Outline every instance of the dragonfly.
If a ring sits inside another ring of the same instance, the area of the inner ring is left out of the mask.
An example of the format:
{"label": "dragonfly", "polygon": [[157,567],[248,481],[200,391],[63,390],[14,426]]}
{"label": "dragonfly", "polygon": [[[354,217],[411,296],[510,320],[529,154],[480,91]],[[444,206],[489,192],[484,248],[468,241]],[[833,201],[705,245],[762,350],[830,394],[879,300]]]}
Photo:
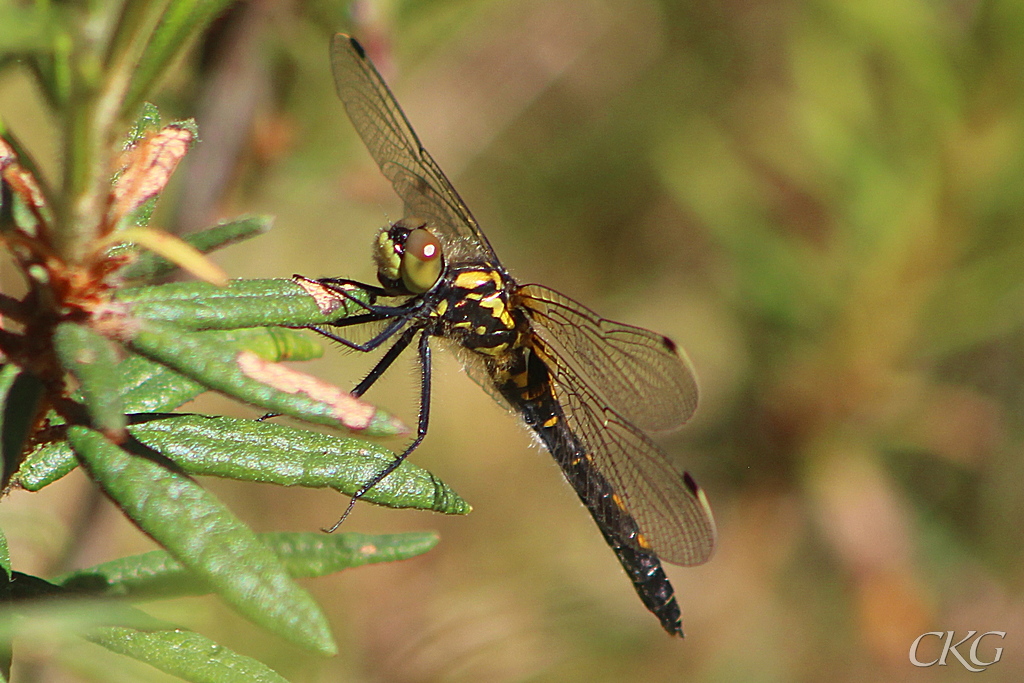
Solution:
{"label": "dragonfly", "polygon": [[[667,337],[645,329],[607,320],[561,293],[537,284],[518,284],[501,263],[468,207],[422,144],[396,100],[357,39],[338,33],[331,42],[331,62],[336,91],[357,133],[405,206],[402,219],[379,230],[374,249],[379,286],[336,277],[310,281],[354,301],[350,291],[357,286],[370,296],[358,313],[313,330],[352,349],[367,352],[392,344],[352,393],[361,397],[408,347],[416,346],[420,371],[420,398],[416,437],[403,453],[353,495],[345,516],[361,496],[386,477],[425,439],[429,425],[432,339],[447,340],[459,353],[468,374],[523,421],[550,452],[617,557],[641,599],[669,634],[683,636],[680,607],[661,561],[692,567],[708,561],[714,549],[717,531],[707,497],[689,474],[676,469],[647,433],[677,429],[694,414],[699,393],[693,369],[684,352]],[[380,332],[361,344],[341,336],[336,328],[377,322]]]}

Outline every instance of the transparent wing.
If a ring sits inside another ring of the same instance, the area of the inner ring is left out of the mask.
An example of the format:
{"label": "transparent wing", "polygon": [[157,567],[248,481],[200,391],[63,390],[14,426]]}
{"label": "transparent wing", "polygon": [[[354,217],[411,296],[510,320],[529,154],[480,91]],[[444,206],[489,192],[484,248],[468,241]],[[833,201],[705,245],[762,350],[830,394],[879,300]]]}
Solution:
{"label": "transparent wing", "polygon": [[[548,366],[554,393],[565,414],[568,427],[592,457],[594,466],[609,482],[657,555],[667,562],[690,566],[704,563],[710,558],[716,542],[716,529],[711,510],[704,494],[689,475],[675,470],[665,455],[646,435],[617,412],[602,402],[596,390],[567,361],[538,337],[534,342],[534,351]],[[641,551],[649,550],[640,546],[634,538],[620,534],[621,541]]]}
{"label": "transparent wing", "polygon": [[[688,475],[678,472],[640,428],[663,429],[679,426],[691,416],[696,407],[697,389],[692,369],[666,338],[650,331],[602,319],[589,309],[550,289],[532,284],[518,289],[521,305],[527,310],[533,323],[535,352],[548,366],[555,396],[565,413],[567,425],[591,454],[595,466],[611,484],[659,557],[671,563],[690,565],[704,563],[713,551],[716,535],[712,513],[703,493]],[[624,537],[623,541],[637,547],[636,541]]]}
{"label": "transparent wing", "polygon": [[518,292],[535,325],[534,329],[563,364],[600,403],[608,406],[628,422],[643,430],[662,431],[678,428],[691,417],[697,406],[698,392],[695,376],[688,358],[667,338],[648,330],[604,319],[582,305],[551,289],[532,284],[520,287]]}
{"label": "transparent wing", "polygon": [[405,217],[411,225],[427,224],[444,243],[446,258],[451,262],[475,262],[496,264],[497,260],[489,244],[469,210],[431,156],[423,147],[390,90],[366,55],[364,48],[352,37],[339,33],[334,36],[331,46],[331,62],[337,92],[355,128],[375,161],[405,205]]}

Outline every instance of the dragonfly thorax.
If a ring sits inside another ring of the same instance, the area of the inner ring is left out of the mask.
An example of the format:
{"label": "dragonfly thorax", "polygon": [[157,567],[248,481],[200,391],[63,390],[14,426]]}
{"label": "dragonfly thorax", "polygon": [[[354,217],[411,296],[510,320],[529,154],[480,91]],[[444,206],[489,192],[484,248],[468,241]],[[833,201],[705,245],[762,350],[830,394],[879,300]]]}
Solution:
{"label": "dragonfly thorax", "polygon": [[411,229],[399,222],[381,229],[378,233],[375,249],[375,257],[378,267],[378,279],[386,290],[397,295],[410,294],[422,294],[432,289],[440,279],[444,266],[444,259],[440,242],[435,235],[423,226]]}
{"label": "dragonfly thorax", "polygon": [[515,308],[510,301],[515,284],[500,270],[490,267],[454,264],[437,289],[430,293],[433,306],[430,316],[438,321],[433,334],[455,340],[462,348],[498,359],[520,343],[529,325],[524,312]]}

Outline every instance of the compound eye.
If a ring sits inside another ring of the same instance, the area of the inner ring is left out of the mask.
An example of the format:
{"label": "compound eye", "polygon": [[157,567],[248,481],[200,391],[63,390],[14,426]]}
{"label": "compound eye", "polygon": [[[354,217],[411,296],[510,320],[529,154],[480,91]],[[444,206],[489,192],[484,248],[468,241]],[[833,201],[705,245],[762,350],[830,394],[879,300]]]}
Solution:
{"label": "compound eye", "polygon": [[416,294],[427,292],[435,285],[440,277],[443,266],[442,250],[440,242],[434,235],[424,228],[417,228],[410,232],[405,242],[401,265],[401,274],[403,283],[410,292]]}
{"label": "compound eye", "polygon": [[402,247],[396,241],[392,234],[392,229],[384,228],[379,231],[374,255],[378,268],[378,276],[382,283],[389,282],[393,283],[400,280],[401,260]]}

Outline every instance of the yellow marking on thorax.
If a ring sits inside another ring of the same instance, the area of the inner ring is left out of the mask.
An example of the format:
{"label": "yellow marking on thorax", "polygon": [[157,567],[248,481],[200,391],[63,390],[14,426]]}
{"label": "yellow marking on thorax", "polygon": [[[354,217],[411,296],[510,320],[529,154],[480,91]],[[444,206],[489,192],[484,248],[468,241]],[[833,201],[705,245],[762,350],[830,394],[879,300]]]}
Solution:
{"label": "yellow marking on thorax", "polygon": [[448,309],[448,300],[442,299],[431,313],[431,316],[435,317],[439,317],[444,316]]}
{"label": "yellow marking on thorax", "polygon": [[621,511],[626,511],[625,505],[621,497],[617,494],[613,493],[611,496],[612,501]]}
{"label": "yellow marking on thorax", "polygon": [[505,304],[501,297],[501,292],[499,291],[480,299],[480,307],[492,309],[492,314],[496,317],[500,316],[501,312],[505,310]]}
{"label": "yellow marking on thorax", "polygon": [[500,276],[496,271],[490,270],[472,270],[460,272],[456,277],[454,283],[456,286],[464,289],[477,289],[489,283],[494,283],[496,287],[501,288],[501,280]]}
{"label": "yellow marking on thorax", "polygon": [[[554,427],[558,423],[559,419],[557,415],[553,415],[547,420],[543,424],[544,427],[549,428]],[[578,458],[577,461],[578,463]]]}
{"label": "yellow marking on thorax", "polygon": [[647,550],[651,550],[652,546],[645,534],[638,533],[635,538],[638,544],[642,549]]}
{"label": "yellow marking on thorax", "polygon": [[508,310],[500,290],[493,294],[483,298],[479,301],[481,307],[490,309],[492,315],[500,320],[504,326],[510,329],[515,325],[514,321]]}

